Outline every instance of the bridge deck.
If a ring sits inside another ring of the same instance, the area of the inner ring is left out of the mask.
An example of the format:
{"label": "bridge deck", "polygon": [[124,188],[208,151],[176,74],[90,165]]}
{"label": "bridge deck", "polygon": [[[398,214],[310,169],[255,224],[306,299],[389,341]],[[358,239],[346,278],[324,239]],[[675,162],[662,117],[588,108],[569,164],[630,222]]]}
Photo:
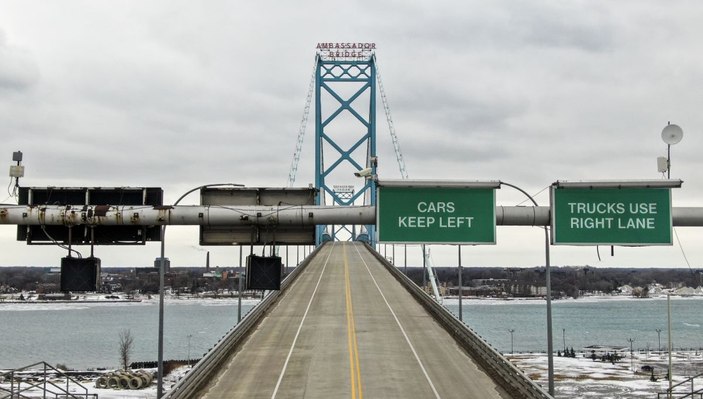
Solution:
{"label": "bridge deck", "polygon": [[510,397],[488,377],[456,343],[361,244],[355,243],[330,243],[322,249],[237,352],[231,357],[203,393],[205,398],[363,398],[506,398]]}

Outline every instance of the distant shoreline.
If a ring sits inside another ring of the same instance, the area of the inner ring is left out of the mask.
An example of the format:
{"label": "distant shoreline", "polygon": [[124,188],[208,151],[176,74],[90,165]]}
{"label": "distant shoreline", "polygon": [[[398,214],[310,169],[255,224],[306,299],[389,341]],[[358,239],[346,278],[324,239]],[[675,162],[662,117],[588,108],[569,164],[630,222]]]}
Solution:
{"label": "distant shoreline", "polygon": [[70,303],[135,303],[142,302],[142,299],[129,299],[107,300],[93,300],[95,299],[85,300],[78,299],[70,300],[15,300],[17,299],[9,300],[0,300],[0,304],[44,304],[63,303],[61,304]]}
{"label": "distant shoreline", "polygon": [[[133,303],[150,303],[155,301],[159,296],[155,296],[142,298],[120,299],[100,299],[100,296],[94,296],[86,298],[70,299],[24,299],[24,300],[4,298],[0,296],[0,307],[4,304],[44,304],[110,304]],[[647,297],[635,297],[631,295],[601,295],[583,296],[576,298],[553,298],[553,302],[584,301],[650,300],[659,300],[666,299],[666,295],[658,293]],[[472,296],[463,296],[461,300],[470,301],[487,302],[489,301],[511,303],[520,302],[542,302],[546,301],[546,297],[494,297]],[[237,299],[237,296],[224,295],[212,296],[208,295],[202,296],[168,295],[164,298],[168,301],[185,301],[230,300]],[[670,297],[680,299],[703,299],[703,295],[699,294],[676,294],[672,293]],[[443,296],[441,300],[447,300],[458,303],[459,298],[456,294],[451,296]],[[241,298],[244,300],[261,299],[255,297],[247,296]]]}
{"label": "distant shoreline", "polygon": [[[666,299],[666,294],[657,294],[645,297],[637,297],[630,295],[591,295],[581,296],[577,298],[566,297],[558,298],[552,298],[552,300],[560,302],[565,301],[576,301],[599,300],[607,301],[612,300],[641,300],[662,299]],[[462,296],[462,300],[493,301],[518,302],[521,301],[546,301],[546,297],[491,297],[469,296]],[[692,299],[703,298],[703,294],[689,294],[691,295],[676,294],[672,294],[669,295],[673,298],[690,298]],[[451,296],[443,296],[442,299],[458,300],[459,296],[453,295]]]}
{"label": "distant shoreline", "polygon": [[[48,304],[112,304],[135,303],[153,303],[158,302],[159,296],[155,295],[132,298],[104,298],[104,295],[89,295],[86,296],[82,295],[80,297],[71,299],[37,299],[33,298],[25,299],[9,298],[9,296],[0,296],[0,307],[4,304],[20,305],[25,304],[31,305]],[[188,301],[216,301],[237,300],[237,296],[224,295],[214,296],[184,296],[166,295],[165,300],[169,302]],[[250,301],[251,300],[259,300],[260,298],[249,296],[242,296],[242,300]]]}

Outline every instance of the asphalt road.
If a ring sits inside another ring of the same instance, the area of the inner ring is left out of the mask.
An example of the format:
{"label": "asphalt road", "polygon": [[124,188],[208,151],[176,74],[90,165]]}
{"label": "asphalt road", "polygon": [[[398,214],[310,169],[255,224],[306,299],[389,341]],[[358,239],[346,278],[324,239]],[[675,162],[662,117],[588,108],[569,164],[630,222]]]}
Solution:
{"label": "asphalt road", "polygon": [[233,354],[209,386],[204,389],[202,397],[210,399],[229,398],[434,398],[511,398],[492,381],[454,341],[361,244],[336,242],[323,247],[308,267],[289,288],[238,351]]}

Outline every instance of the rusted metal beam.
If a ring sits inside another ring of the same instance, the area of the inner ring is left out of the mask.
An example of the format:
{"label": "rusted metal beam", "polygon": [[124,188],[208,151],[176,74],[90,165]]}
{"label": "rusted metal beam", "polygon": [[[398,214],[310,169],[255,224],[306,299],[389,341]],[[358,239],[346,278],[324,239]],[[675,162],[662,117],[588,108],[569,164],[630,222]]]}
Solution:
{"label": "rusted metal beam", "polygon": [[375,208],[370,206],[346,207],[320,206],[227,206],[203,205],[165,206],[156,207],[150,206],[78,206],[10,206],[0,207],[0,224],[21,225],[56,225],[75,226],[79,225],[108,226],[126,225],[145,226],[170,225],[194,225],[213,226],[236,225],[279,225],[300,226],[322,224],[375,224]]}
{"label": "rusted metal beam", "polygon": [[[376,208],[372,206],[351,206],[347,207],[331,206],[243,206],[187,205],[154,207],[150,206],[32,206],[0,206],[0,225],[63,225],[67,226],[88,225],[102,226],[129,225],[153,226],[160,225],[202,225],[206,226],[247,225],[281,225],[296,226],[338,224],[376,224]],[[506,226],[547,226],[550,222],[550,208],[545,206],[496,206],[496,224]],[[674,226],[703,226],[703,207],[673,207],[672,216]]]}

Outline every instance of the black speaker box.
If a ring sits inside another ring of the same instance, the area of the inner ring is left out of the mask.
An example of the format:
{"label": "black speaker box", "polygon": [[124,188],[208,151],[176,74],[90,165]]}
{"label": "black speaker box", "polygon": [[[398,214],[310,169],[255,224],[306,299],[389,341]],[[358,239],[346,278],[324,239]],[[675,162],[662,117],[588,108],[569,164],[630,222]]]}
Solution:
{"label": "black speaker box", "polygon": [[246,281],[247,290],[280,290],[282,271],[282,262],[280,257],[261,257],[254,255],[249,255],[247,258]]}
{"label": "black speaker box", "polygon": [[100,284],[100,259],[93,257],[83,258],[65,257],[61,259],[61,291],[68,292],[68,291],[75,292],[98,291]]}

